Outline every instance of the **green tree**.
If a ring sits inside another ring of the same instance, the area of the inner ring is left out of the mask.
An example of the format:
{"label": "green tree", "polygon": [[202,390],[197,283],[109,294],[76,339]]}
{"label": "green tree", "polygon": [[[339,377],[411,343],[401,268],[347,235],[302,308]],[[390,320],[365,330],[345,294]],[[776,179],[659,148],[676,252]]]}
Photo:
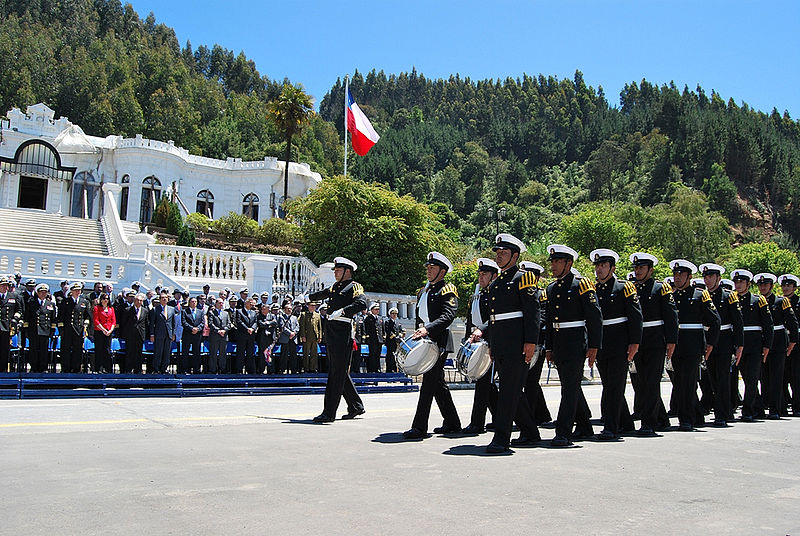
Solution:
{"label": "green tree", "polygon": [[725,260],[724,265],[729,272],[735,269],[747,269],[754,274],[765,272],[779,275],[787,273],[794,274],[800,273],[800,262],[796,253],[789,250],[783,249],[773,242],[747,243],[733,249]]}
{"label": "green tree", "polygon": [[245,237],[254,237],[258,230],[258,223],[245,215],[234,212],[229,212],[228,214],[213,221],[212,228],[215,233],[222,234],[230,242],[236,242]]}
{"label": "green tree", "polygon": [[326,179],[306,197],[293,200],[289,206],[290,214],[301,226],[303,233],[303,253],[317,264],[331,261],[335,256],[345,256],[360,265],[356,276],[369,292],[412,293],[425,281],[423,265],[428,251],[435,250],[452,256],[456,249],[438,216],[426,205],[418,202],[409,196],[400,196],[381,185],[368,183],[341,176]]}
{"label": "green tree", "polygon": [[211,220],[204,214],[194,212],[189,214],[185,218],[185,225],[194,231],[205,233],[207,233],[211,226]]}
{"label": "green tree", "polygon": [[720,212],[732,220],[738,220],[737,205],[737,189],[735,185],[728,177],[725,172],[724,168],[721,164],[713,163],[711,177],[704,180],[702,191],[707,195],[710,208]]}
{"label": "green tree", "polygon": [[295,224],[282,219],[272,218],[263,222],[256,235],[260,243],[284,246],[293,246],[302,240],[302,229]]}
{"label": "green tree", "polygon": [[609,248],[619,253],[627,249],[635,235],[635,230],[632,225],[616,217],[609,203],[594,203],[586,205],[577,213],[564,218],[562,230],[562,240],[583,255],[587,255],[593,250],[599,248]]}
{"label": "green tree", "polygon": [[177,239],[177,245],[179,246],[196,247],[196,237],[194,231],[187,226],[182,226],[178,234]]}
{"label": "green tree", "polygon": [[470,297],[474,293],[477,282],[477,263],[475,259],[471,261],[455,264],[453,270],[445,276],[445,281],[454,284],[458,291],[459,300],[458,304],[457,315],[464,318],[469,313]]}
{"label": "green tree", "polygon": [[288,201],[288,171],[291,158],[291,149],[293,137],[301,132],[304,126],[309,122],[313,112],[312,108],[313,104],[310,96],[306,94],[301,85],[285,84],[279,97],[269,104],[269,115],[278,129],[283,135],[286,142],[284,161],[285,161],[284,180],[284,202]]}
{"label": "green tree", "polygon": [[184,227],[182,218],[180,213],[180,209],[177,203],[173,203],[169,202],[169,211],[166,223],[166,232],[169,234],[178,235],[182,228]]}

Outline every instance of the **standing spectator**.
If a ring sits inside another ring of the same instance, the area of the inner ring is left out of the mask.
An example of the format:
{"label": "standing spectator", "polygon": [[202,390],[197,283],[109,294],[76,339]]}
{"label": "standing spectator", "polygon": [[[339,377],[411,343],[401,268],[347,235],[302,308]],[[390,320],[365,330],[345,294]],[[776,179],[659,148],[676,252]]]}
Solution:
{"label": "standing spectator", "polygon": [[175,330],[176,324],[175,313],[175,309],[168,305],[169,295],[166,290],[159,295],[159,303],[153,307],[150,313],[150,340],[154,343],[153,366],[153,373],[165,374],[170,363],[170,359],[172,342],[175,340]]}
{"label": "standing spectator", "polygon": [[364,334],[368,346],[367,369],[367,373],[375,373],[380,372],[380,359],[381,349],[384,341],[383,324],[383,320],[379,313],[380,307],[378,303],[373,303],[370,308],[369,312],[364,319]]}
{"label": "standing spectator", "polygon": [[322,339],[322,330],[320,314],[316,310],[318,302],[308,302],[308,310],[302,313],[299,318],[299,329],[300,341],[303,345],[303,368],[305,372],[318,372],[318,350],[317,345]]}
{"label": "standing spectator", "polygon": [[274,361],[272,358],[272,352],[276,338],[275,333],[277,326],[277,315],[279,312],[279,306],[273,303],[272,308],[266,304],[262,304],[257,319],[258,330],[256,340],[257,346],[256,365],[257,373],[263,373],[266,367],[268,373],[275,373]]}
{"label": "standing spectator", "polygon": [[61,373],[75,373],[80,372],[83,354],[84,340],[88,326],[90,325],[91,307],[89,300],[82,296],[82,285],[79,281],[71,285],[69,295],[65,297],[58,311],[61,340]]}
{"label": "standing spectator", "polygon": [[384,329],[386,345],[386,372],[397,372],[397,366],[395,357],[398,346],[398,342],[403,333],[402,327],[398,321],[398,308],[392,307],[389,312],[389,317],[384,323]]}
{"label": "standing spectator", "polygon": [[18,328],[22,320],[24,311],[21,301],[11,288],[13,280],[5,276],[0,276],[0,365],[4,369],[8,366],[12,372],[15,368],[10,357],[10,342],[11,338]]}
{"label": "standing spectator", "polygon": [[29,303],[26,309],[30,330],[30,350],[29,359],[31,366],[31,372],[46,372],[49,361],[49,341],[56,323],[56,308],[54,303],[49,297],[49,285],[42,283],[35,287],[35,296]]}
{"label": "standing spectator", "polygon": [[147,335],[148,323],[149,325],[148,310],[144,304],[146,297],[145,293],[139,293],[134,296],[133,304],[130,308],[126,310],[126,320],[121,323],[121,330],[125,338],[126,344],[125,354],[123,368],[122,372],[138,374],[142,373],[142,348]]}
{"label": "standing spectator", "polygon": [[183,329],[181,341],[182,351],[178,367],[178,373],[185,373],[198,374],[200,371],[200,348],[205,322],[205,318],[202,309],[198,308],[197,303],[198,299],[193,297],[189,299],[188,306],[181,311],[181,322]]}
{"label": "standing spectator", "polygon": [[99,297],[103,290],[103,286],[101,282],[95,282],[93,287],[93,291],[89,295],[89,299],[93,306],[98,304]]}
{"label": "standing spectator", "polygon": [[63,300],[69,295],[70,291],[70,284],[68,280],[60,281],[60,289],[53,294],[53,298],[55,302],[57,307],[60,307]]}
{"label": "standing spectator", "polygon": [[319,308],[321,331],[321,344],[326,344],[325,353],[319,357],[319,371],[326,373],[328,372],[328,359],[326,335],[328,316],[328,307],[326,303],[322,303]]}
{"label": "standing spectator", "polygon": [[297,344],[296,339],[299,329],[299,323],[297,317],[292,314],[293,307],[291,302],[287,301],[284,305],[284,309],[278,318],[278,342],[281,346],[281,354],[278,367],[278,373],[282,374],[286,369],[291,373],[298,373]]}
{"label": "standing spectator", "polygon": [[207,314],[207,321],[209,328],[209,345],[208,372],[212,374],[224,373],[226,369],[226,356],[228,335],[231,325],[229,311],[223,308],[225,303],[224,298],[220,297],[215,300],[214,308],[209,310]]}
{"label": "standing spectator", "polygon": [[236,309],[238,338],[237,341],[237,352],[233,372],[240,375],[244,365],[247,374],[254,374],[256,370],[254,349],[257,329],[258,329],[257,319],[258,313],[253,309],[254,300],[248,298],[244,298],[243,303],[243,309]]}
{"label": "standing spectator", "polygon": [[111,360],[110,351],[111,335],[116,324],[116,315],[114,310],[110,303],[110,297],[107,293],[103,292],[98,296],[98,304],[94,308],[93,321],[95,344],[95,360],[98,371],[102,373],[107,373],[111,371]]}

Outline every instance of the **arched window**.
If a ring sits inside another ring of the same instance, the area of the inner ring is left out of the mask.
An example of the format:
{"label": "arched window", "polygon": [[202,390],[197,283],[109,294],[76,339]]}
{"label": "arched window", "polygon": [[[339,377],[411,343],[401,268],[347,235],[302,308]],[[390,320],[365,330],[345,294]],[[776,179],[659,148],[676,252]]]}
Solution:
{"label": "arched window", "polygon": [[161,184],[158,178],[150,175],[143,180],[141,201],[140,214],[140,223],[144,224],[151,223],[155,208],[161,196]]}
{"label": "arched window", "polygon": [[251,192],[244,196],[243,200],[242,213],[243,214],[256,221],[258,221],[259,213],[259,199],[256,194]]}
{"label": "arched window", "polygon": [[0,157],[0,170],[12,174],[19,174],[18,207],[23,208],[46,209],[47,194],[49,181],[53,179],[57,180],[70,181],[76,169],[62,166],[59,154],[53,146],[40,140],[28,140],[20,145],[17,149],[14,158]]}
{"label": "arched window", "polygon": [[95,204],[95,198],[99,190],[99,186],[91,172],[83,171],[75,175],[72,182],[72,189],[70,215],[74,217],[87,218],[92,218]]}
{"label": "arched window", "polygon": [[201,190],[197,195],[196,208],[196,212],[206,215],[208,218],[213,219],[213,215],[214,197],[212,193],[208,190]]}
{"label": "arched window", "polygon": [[122,189],[121,190],[120,201],[119,214],[121,220],[127,220],[128,202],[130,179],[129,175],[124,175],[121,180]]}

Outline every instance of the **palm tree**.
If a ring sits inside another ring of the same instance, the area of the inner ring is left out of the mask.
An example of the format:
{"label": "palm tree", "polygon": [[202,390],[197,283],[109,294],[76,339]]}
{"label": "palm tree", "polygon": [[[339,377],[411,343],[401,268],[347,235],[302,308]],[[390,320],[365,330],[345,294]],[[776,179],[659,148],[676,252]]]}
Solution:
{"label": "palm tree", "polygon": [[291,158],[291,146],[293,137],[301,132],[304,126],[308,124],[313,113],[313,105],[312,98],[304,90],[301,84],[295,85],[285,84],[279,97],[269,103],[269,115],[277,127],[284,135],[286,141],[284,187],[284,204],[288,199],[288,171]]}

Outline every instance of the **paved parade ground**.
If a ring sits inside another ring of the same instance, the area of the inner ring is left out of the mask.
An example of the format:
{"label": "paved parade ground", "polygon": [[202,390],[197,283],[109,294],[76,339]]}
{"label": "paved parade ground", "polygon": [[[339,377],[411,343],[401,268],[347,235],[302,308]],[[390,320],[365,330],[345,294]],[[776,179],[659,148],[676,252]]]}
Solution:
{"label": "paved parade ground", "polygon": [[[321,395],[176,399],[0,400],[0,450],[2,458],[0,533],[17,535],[108,534],[162,535],[282,534],[361,535],[384,534],[572,534],[800,534],[800,418],[751,424],[736,423],[728,429],[704,428],[692,433],[666,432],[659,438],[628,437],[617,443],[582,442],[561,451],[543,446],[518,448],[513,455],[489,457],[481,452],[491,437],[434,437],[418,442],[400,442],[400,433],[410,426],[418,393],[364,395],[365,416],[324,426],[309,423],[322,407]],[[466,426],[473,391],[453,391],[455,402]],[[600,386],[583,386],[596,418],[599,413]],[[544,388],[552,413],[557,410],[558,387]],[[432,410],[431,428],[440,424],[437,409]],[[542,428],[542,437],[551,439],[554,430]]]}

